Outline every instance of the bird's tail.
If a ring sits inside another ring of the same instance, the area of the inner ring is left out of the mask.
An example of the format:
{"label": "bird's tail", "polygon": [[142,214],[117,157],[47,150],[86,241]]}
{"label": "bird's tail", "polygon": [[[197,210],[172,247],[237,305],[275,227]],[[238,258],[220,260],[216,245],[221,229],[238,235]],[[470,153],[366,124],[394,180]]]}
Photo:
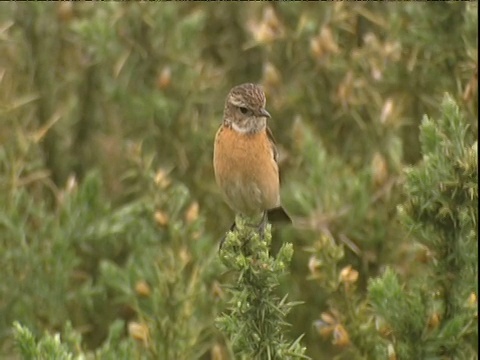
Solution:
{"label": "bird's tail", "polygon": [[273,223],[281,222],[286,223],[292,223],[292,219],[291,218],[281,206],[275,208],[267,210],[267,212],[268,220]]}

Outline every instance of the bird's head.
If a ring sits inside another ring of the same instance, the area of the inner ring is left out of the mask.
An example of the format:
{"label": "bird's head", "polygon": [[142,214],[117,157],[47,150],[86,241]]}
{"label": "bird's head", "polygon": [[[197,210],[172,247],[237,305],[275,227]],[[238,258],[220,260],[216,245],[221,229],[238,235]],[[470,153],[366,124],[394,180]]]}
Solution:
{"label": "bird's head", "polygon": [[224,113],[224,124],[231,127],[238,132],[248,134],[256,133],[265,129],[267,120],[271,116],[265,108],[266,102],[265,94],[261,86],[251,83],[247,83],[233,87],[226,98]]}

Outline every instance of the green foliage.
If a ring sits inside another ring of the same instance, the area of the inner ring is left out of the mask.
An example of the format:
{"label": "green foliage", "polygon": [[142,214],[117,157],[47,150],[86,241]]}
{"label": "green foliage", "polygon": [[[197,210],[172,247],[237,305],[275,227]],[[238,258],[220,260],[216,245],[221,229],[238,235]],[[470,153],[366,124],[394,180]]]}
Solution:
{"label": "green foliage", "polygon": [[385,322],[391,326],[396,342],[395,346],[397,355],[400,359],[406,359],[418,357],[424,359],[428,358],[425,353],[424,340],[422,335],[428,321],[427,310],[427,306],[421,292],[417,291],[406,292],[399,280],[392,270],[388,269],[380,278],[372,280],[369,286],[369,294],[372,304],[374,312],[380,316],[378,322]]}
{"label": "green foliage", "polygon": [[53,336],[46,334],[40,341],[36,341],[33,335],[28,328],[26,328],[17,322],[14,323],[15,334],[15,338],[23,357],[27,359],[44,359],[67,360],[71,360],[75,358],[68,350],[66,345],[61,343],[59,335],[57,334]]}
{"label": "green foliage", "polygon": [[[201,357],[207,350],[212,334],[210,323],[216,309],[212,304],[210,288],[217,265],[215,253],[205,248],[199,235],[202,231],[201,220],[193,219],[191,224],[187,224],[183,214],[188,206],[188,191],[184,187],[176,186],[161,192],[160,197],[163,211],[169,216],[167,228],[159,234],[151,233],[138,233],[138,240],[145,241],[144,245],[131,252],[127,261],[122,266],[107,260],[99,264],[102,283],[108,291],[113,293],[117,302],[129,305],[137,315],[139,323],[131,323],[130,335],[144,342],[149,358],[184,359],[195,359]],[[161,246],[149,246],[150,240],[152,244],[160,242]],[[190,241],[199,241],[197,245]]]}
{"label": "green foliage", "polygon": [[[144,326],[148,338],[147,347],[154,359],[160,353],[169,358],[194,358],[202,355],[211,339],[208,325],[215,307],[211,306],[209,289],[216,265],[206,261],[203,228],[203,220],[199,219],[197,205],[191,200],[187,189],[179,184],[173,185],[164,171],[153,173],[148,162],[137,161],[145,167],[132,168],[132,176],[144,184],[145,196],[114,209],[104,196],[102,183],[97,174],[88,174],[79,187],[73,180],[57,194],[57,207],[52,211],[45,203],[36,203],[22,186],[1,194],[4,207],[1,211],[3,248],[2,261],[4,268],[1,291],[2,303],[2,337],[9,337],[8,330],[14,319],[21,320],[37,333],[44,329],[62,329],[64,319],[69,318],[80,329],[86,321],[97,329],[93,336],[87,332],[83,338],[90,344],[98,342],[100,336],[106,336],[109,326],[108,319],[138,317],[138,321],[131,321],[133,334]],[[122,337],[118,337],[118,326],[109,330],[116,332],[117,336],[110,335],[126,353],[133,354],[143,349],[133,342],[121,340],[125,335],[125,325],[120,326]],[[99,351],[106,356],[118,347],[107,342]],[[197,256],[203,259],[200,267],[196,260]],[[213,259],[216,252],[209,249]],[[138,283],[142,283],[144,288],[138,289]],[[4,182],[5,187],[11,184]]]}
{"label": "green foliage", "polygon": [[428,251],[428,262],[422,273],[410,280],[406,286],[401,284],[397,276],[389,269],[381,278],[370,281],[369,296],[375,313],[389,326],[397,355],[402,359],[416,357],[430,359],[446,356],[450,358],[473,358],[477,352],[478,327],[476,323],[478,284],[476,280],[478,273],[478,173],[477,142],[473,143],[473,136],[468,130],[468,124],[452,98],[446,95],[442,104],[442,115],[438,121],[425,117],[421,126],[421,137],[423,160],[418,166],[408,169],[405,187],[408,199],[399,209],[405,224]]}
{"label": "green foliage", "polygon": [[279,277],[285,274],[293,253],[292,243],[284,243],[274,258],[270,253],[271,234],[270,225],[266,230],[263,239],[238,215],[236,221],[236,231],[227,233],[226,238],[220,250],[220,256],[227,269],[235,272],[236,278],[228,288],[230,297],[226,313],[217,318],[218,327],[231,339],[234,354],[241,359],[292,359],[309,358],[303,355],[306,350],[300,344],[301,337],[293,342],[288,341],[284,335],[286,323],[285,318],[295,303],[286,301],[286,295],[281,299],[274,293],[279,284]]}
{"label": "green foliage", "polygon": [[[421,126],[421,138],[423,158],[422,163],[407,172],[405,189],[408,195],[408,201],[400,207],[400,212],[405,223],[430,253],[428,270],[421,279],[423,288],[410,296],[427,298],[433,294],[436,302],[430,301],[430,310],[433,316],[440,319],[440,323],[433,333],[425,338],[434,344],[422,349],[426,357],[445,355],[455,358],[471,358],[478,350],[478,327],[476,321],[478,285],[477,279],[478,273],[478,160],[477,141],[469,130],[469,125],[451,97],[446,95],[442,104],[442,115],[438,121],[425,117]],[[420,311],[424,315],[414,313],[421,308],[412,304],[408,316],[408,323],[411,327],[421,318],[425,318],[425,311]],[[419,354],[418,345],[415,350],[414,354]]]}

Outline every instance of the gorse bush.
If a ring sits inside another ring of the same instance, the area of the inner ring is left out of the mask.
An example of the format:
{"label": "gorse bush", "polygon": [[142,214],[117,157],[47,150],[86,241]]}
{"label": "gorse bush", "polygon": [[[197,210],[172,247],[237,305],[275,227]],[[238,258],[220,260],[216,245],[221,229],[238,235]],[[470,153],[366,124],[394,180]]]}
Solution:
{"label": "gorse bush", "polygon": [[[313,359],[473,359],[478,357],[477,335],[478,215],[478,102],[477,93],[478,5],[474,3],[263,3],[56,3],[3,3],[0,12],[0,357],[32,359],[70,358],[127,359],[276,359],[309,357]],[[246,229],[228,235],[225,249],[218,251],[218,243],[235,217],[222,199],[212,172],[213,139],[221,120],[225,97],[232,86],[246,82],[260,82],[266,91],[270,125],[278,143],[283,204],[294,219],[294,226],[272,227],[263,243]]]}
{"label": "gorse bush", "polygon": [[293,253],[292,243],[284,243],[274,258],[270,253],[269,248],[271,244],[271,229],[267,227],[266,234],[262,238],[244,222],[241,216],[236,216],[236,232],[229,232],[220,250],[220,257],[227,268],[238,273],[238,277],[228,289],[231,296],[228,307],[229,313],[223,314],[217,319],[218,326],[231,340],[234,353],[240,358],[249,359],[253,358],[270,359],[304,359],[305,348],[301,348],[300,341],[301,337],[292,342],[285,339],[285,317],[295,304],[287,301],[286,295],[282,298],[275,295],[275,289],[279,284],[279,279],[286,271]]}
{"label": "gorse bush", "polygon": [[391,271],[387,271],[382,277],[371,281],[369,285],[369,296],[374,310],[391,332],[389,336],[394,342],[399,358],[434,358],[443,357],[459,359],[471,359],[478,355],[477,297],[478,285],[476,280],[478,273],[478,168],[477,141],[473,142],[473,134],[468,131],[469,126],[452,99],[446,95],[441,108],[442,115],[438,121],[425,117],[421,126],[422,161],[414,168],[407,169],[405,188],[407,199],[399,208],[403,221],[425,253],[425,267],[403,286]]}

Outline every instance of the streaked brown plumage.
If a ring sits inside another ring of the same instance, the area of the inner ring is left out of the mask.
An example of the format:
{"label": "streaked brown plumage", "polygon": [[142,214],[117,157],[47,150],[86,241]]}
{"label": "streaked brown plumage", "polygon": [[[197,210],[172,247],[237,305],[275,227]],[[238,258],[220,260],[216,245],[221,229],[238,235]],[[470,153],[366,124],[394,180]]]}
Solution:
{"label": "streaked brown plumage", "polygon": [[279,171],[277,161],[277,152],[272,134],[267,125],[267,119],[271,117],[265,108],[266,101],[265,95],[261,87],[254,84],[248,83],[234,87],[228,94],[225,104],[223,122],[216,134],[214,149],[214,168],[216,181],[223,193],[227,203],[236,212],[251,218],[263,215],[261,224],[262,230],[265,225],[269,214],[275,220],[284,220],[292,222],[281,206],[280,197]]}

